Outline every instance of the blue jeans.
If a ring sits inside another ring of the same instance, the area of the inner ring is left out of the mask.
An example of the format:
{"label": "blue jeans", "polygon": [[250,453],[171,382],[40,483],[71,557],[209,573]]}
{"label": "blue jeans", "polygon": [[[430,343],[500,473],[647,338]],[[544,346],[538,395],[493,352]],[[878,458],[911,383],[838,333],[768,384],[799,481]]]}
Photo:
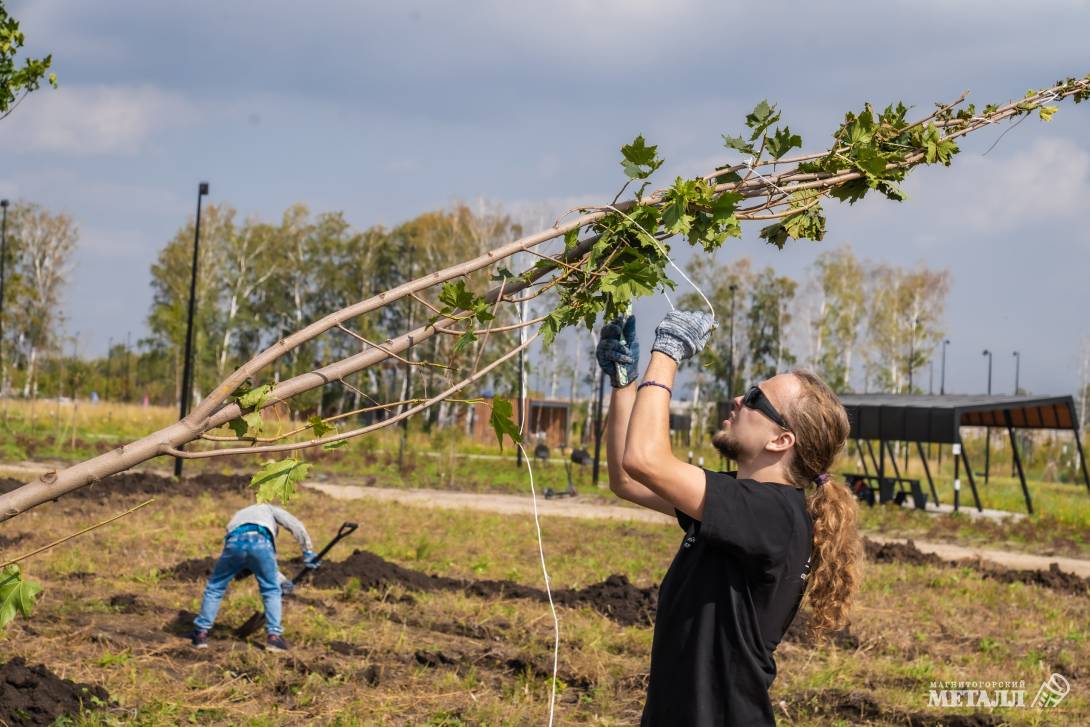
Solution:
{"label": "blue jeans", "polygon": [[212,628],[222,600],[230,583],[241,570],[247,569],[253,572],[257,580],[264,605],[266,629],[269,634],[282,634],[281,617],[281,592],[277,577],[278,569],[273,543],[263,534],[252,531],[229,535],[204,592],[200,613],[193,623],[197,629],[208,631]]}

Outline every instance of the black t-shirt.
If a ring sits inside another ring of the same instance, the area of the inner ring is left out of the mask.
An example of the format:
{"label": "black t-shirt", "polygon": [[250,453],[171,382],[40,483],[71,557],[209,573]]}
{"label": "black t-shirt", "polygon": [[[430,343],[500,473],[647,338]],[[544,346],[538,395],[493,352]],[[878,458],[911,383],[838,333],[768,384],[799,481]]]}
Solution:
{"label": "black t-shirt", "polygon": [[706,493],[702,523],[678,511],[677,518],[686,535],[661,585],[653,641],[647,700],[641,725],[775,725],[768,692],[777,671],[772,654],[798,609],[809,567],[812,538],[812,527],[801,488],[736,478],[728,474],[706,470]]}

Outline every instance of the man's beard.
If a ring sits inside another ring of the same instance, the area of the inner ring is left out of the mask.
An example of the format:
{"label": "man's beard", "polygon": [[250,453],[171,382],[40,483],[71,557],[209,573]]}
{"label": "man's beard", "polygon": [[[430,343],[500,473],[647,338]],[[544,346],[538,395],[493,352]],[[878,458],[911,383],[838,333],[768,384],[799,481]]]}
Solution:
{"label": "man's beard", "polygon": [[713,446],[725,457],[738,462],[742,453],[740,444],[734,436],[730,429],[722,429],[713,435],[712,442]]}

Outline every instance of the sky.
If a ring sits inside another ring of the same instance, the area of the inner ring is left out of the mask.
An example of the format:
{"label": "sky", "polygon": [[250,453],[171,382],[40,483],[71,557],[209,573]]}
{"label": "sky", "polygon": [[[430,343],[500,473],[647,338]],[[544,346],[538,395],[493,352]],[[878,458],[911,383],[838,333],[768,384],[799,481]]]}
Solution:
{"label": "sky", "polygon": [[[489,199],[517,211],[557,210],[612,198],[622,180],[618,148],[642,132],[668,162],[655,178],[665,184],[738,157],[722,147],[721,134],[740,131],[744,115],[762,98],[778,104],[807,151],[822,150],[846,110],[904,100],[919,115],[967,90],[980,107],[1089,71],[1090,1],[998,2],[775,3],[618,1],[486,2],[209,1],[139,2],[6,2],[23,27],[30,55],[52,53],[60,88],[33,93],[0,127],[0,196],[72,214],[81,237],[64,302],[67,329],[84,355],[102,355],[108,342],[142,338],[151,297],[149,269],[158,252],[193,213],[198,181],[210,181],[212,202],[232,204],[242,215],[274,220],[290,203],[304,202],[317,212],[341,209],[357,228],[400,221],[463,200]],[[760,242],[755,224],[717,253],[722,261],[744,256],[800,277],[820,252],[846,243],[867,260],[949,269],[947,391],[977,394],[986,386],[985,347],[994,351],[993,390],[1001,394],[1013,388],[1014,350],[1022,352],[1021,386],[1036,393],[1072,393],[1078,384],[1080,351],[1090,332],[1090,224],[1090,104],[1067,103],[1048,125],[1031,117],[984,155],[1002,129],[967,138],[952,168],[919,169],[906,180],[907,202],[870,199],[851,207],[830,203],[826,241],[794,243],[780,253]],[[644,344],[667,307],[661,296],[640,302],[636,309]]]}

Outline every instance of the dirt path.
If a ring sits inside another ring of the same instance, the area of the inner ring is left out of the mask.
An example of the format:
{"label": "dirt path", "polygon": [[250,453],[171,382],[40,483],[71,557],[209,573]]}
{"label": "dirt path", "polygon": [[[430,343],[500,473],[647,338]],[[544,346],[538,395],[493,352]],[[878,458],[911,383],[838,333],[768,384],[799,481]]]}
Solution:
{"label": "dirt path", "polygon": [[[422,507],[446,509],[467,509],[511,515],[532,514],[533,505],[529,495],[454,492],[437,490],[370,487],[304,481],[302,486],[341,500],[371,499]],[[923,542],[913,539],[913,543],[922,552],[934,554],[946,561],[977,559],[1020,570],[1048,570],[1054,562],[1060,570],[1090,579],[1090,560],[1053,556],[1043,556],[1020,552],[962,546],[953,544]],[[674,520],[659,513],[642,508],[619,505],[602,505],[586,499],[561,499],[545,500],[539,493],[538,508],[542,516],[625,520],[668,524]],[[908,539],[887,537],[866,532],[867,538],[880,543],[907,543]]]}
{"label": "dirt path", "polygon": [[[529,493],[522,495],[487,493],[474,493],[440,490],[368,487],[307,481],[301,487],[321,492],[336,499],[347,500],[369,499],[400,503],[422,507],[446,509],[467,509],[513,515],[533,513],[533,504]],[[540,515],[593,519],[635,520],[644,522],[669,523],[675,520],[660,513],[635,506],[597,504],[585,498],[562,498],[545,500],[539,489],[537,503]]]}

